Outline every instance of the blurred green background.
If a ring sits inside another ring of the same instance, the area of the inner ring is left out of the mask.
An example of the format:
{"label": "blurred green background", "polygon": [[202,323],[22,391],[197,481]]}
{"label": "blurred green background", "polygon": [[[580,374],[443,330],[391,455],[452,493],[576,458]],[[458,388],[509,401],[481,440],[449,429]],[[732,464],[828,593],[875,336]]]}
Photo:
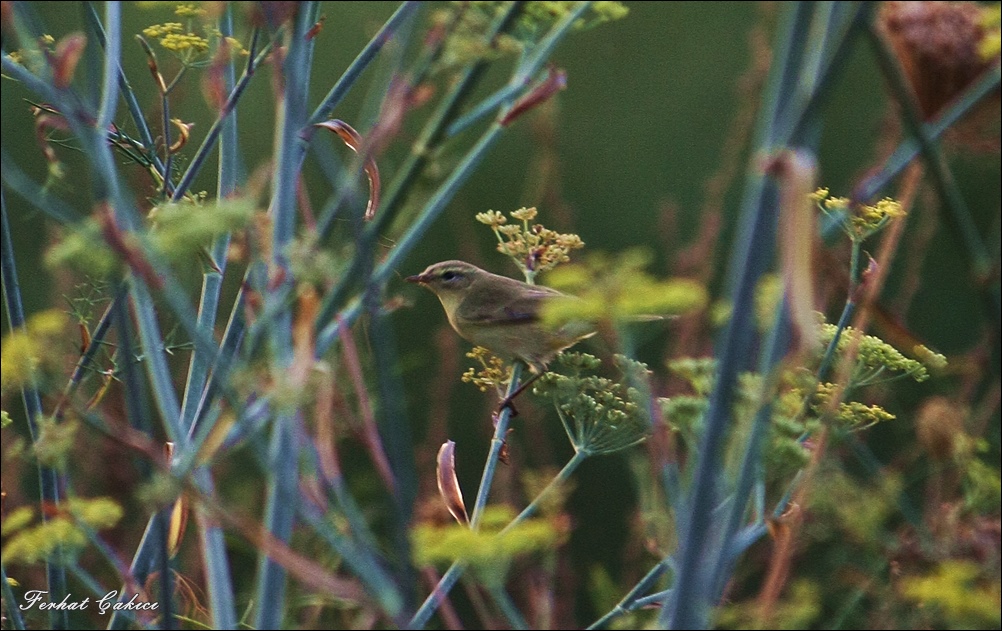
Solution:
{"label": "blurred green background", "polygon": [[[412,275],[435,261],[462,257],[498,273],[517,274],[506,258],[493,252],[494,234],[472,219],[477,212],[538,206],[543,224],[579,233],[589,251],[615,252],[639,246],[654,252],[653,272],[674,275],[678,250],[697,235],[707,218],[708,185],[725,163],[736,117],[756,102],[742,79],[769,48],[776,6],[744,2],[627,2],[631,14],[623,20],[571,36],[557,49],[553,63],[566,70],[568,87],[552,103],[515,123],[399,272]],[[467,384],[448,388],[443,409],[442,383],[456,383],[470,361],[461,357],[469,346],[453,336],[433,295],[402,283],[391,283],[388,293],[402,295],[413,306],[398,310],[394,319],[415,444],[430,450],[428,429],[438,423],[457,444],[460,480],[469,495],[476,486],[492,429],[487,419],[493,400]],[[956,241],[944,225],[915,219],[908,226],[905,243],[932,227],[921,252],[902,248],[887,288],[893,294],[907,266],[921,265],[921,284],[909,312],[895,314],[927,345],[950,356],[970,350],[985,334],[983,315]],[[825,110],[818,179],[836,195],[849,195],[856,179],[878,163],[878,140],[891,118],[884,88],[869,51],[857,45]],[[583,568],[599,561],[614,572],[634,500],[626,456],[592,459],[578,472],[571,507],[578,519],[571,543]],[[397,5],[380,2],[328,2],[313,80],[315,104]],[[26,308],[29,313],[61,302],[40,259],[52,236],[41,219],[10,191],[6,192]],[[951,162],[963,193],[988,243],[999,244],[1000,190],[998,154],[954,153]],[[269,68],[261,69],[239,110],[243,161],[249,173],[269,159],[273,116]],[[22,86],[3,80],[1,132],[7,152],[40,181],[46,172]],[[569,450],[557,422],[529,403],[516,423],[514,449],[526,449],[526,459]],[[371,122],[371,100],[381,97],[376,79],[392,65],[380,60],[334,114],[364,131]],[[747,154],[740,144],[738,168],[723,190],[722,225],[713,267],[725,268]],[[203,102],[196,73],[190,73],[173,101],[173,114],[194,122],[193,142],[196,147],[212,120]],[[124,67],[148,112],[159,112],[143,53],[125,36]],[[55,38],[81,28],[80,4],[68,2],[33,3]],[[67,176],[52,189],[70,203],[88,198],[76,192],[88,186],[88,176],[71,150],[62,149]],[[125,34],[171,19],[171,7],[156,5],[151,8],[126,8]],[[648,333],[639,355],[661,375],[671,326]],[[321,207],[330,186],[308,162],[306,172],[314,206]],[[411,34],[412,46],[423,37],[429,13],[438,3],[428,3]],[[379,161],[386,181],[402,155],[398,146]],[[874,449],[880,454],[882,439],[892,444],[906,428],[890,427],[879,431]],[[846,268],[835,264],[821,282],[842,288]],[[916,216],[940,213],[933,196],[920,196]],[[507,77],[507,63],[501,62],[486,83],[494,88]],[[215,183],[204,178],[192,188],[212,191]],[[430,463],[433,453],[418,453],[418,463]],[[450,167],[448,154],[437,165],[442,172]],[[410,119],[420,121],[427,110],[416,110]],[[116,120],[125,124],[126,112],[121,106]],[[432,418],[446,408],[449,419]],[[408,52],[390,49],[387,58]],[[189,277],[195,297],[197,276]],[[999,444],[997,421],[992,442]],[[415,130],[405,126],[404,139]]]}

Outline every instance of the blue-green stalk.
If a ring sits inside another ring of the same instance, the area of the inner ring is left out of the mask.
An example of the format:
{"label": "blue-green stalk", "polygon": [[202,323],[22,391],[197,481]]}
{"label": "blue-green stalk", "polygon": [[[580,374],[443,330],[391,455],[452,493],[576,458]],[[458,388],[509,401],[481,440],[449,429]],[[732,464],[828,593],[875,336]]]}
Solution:
{"label": "blue-green stalk", "polygon": [[[14,252],[7,212],[4,192],[0,189],[0,221],[2,221],[2,285],[5,305],[11,330],[17,330],[25,326],[25,317],[14,256]],[[61,477],[55,469],[39,465],[38,470],[41,504],[58,507],[60,503]],[[42,416],[41,398],[37,389],[26,385],[22,390],[22,399],[30,435],[33,443],[39,439],[38,419]],[[66,570],[57,563],[46,561],[46,573],[50,602],[60,602],[67,595]],[[53,629],[64,629],[68,627],[67,611],[52,609],[49,615],[49,622]],[[48,511],[42,510],[42,519],[47,520]]]}
{"label": "blue-green stalk", "polygon": [[[928,168],[928,173],[938,196],[948,211],[946,215],[949,225],[963,246],[973,279],[982,289],[983,296],[988,304],[989,314],[998,332],[1002,320],[1002,305],[1000,301],[999,284],[988,282],[993,266],[993,260],[978,230],[975,222],[954,178],[941,148],[929,135],[907,79],[889,45],[880,35],[876,24],[871,24],[866,33],[881,70],[899,104],[905,129],[911,137],[918,141],[921,154]],[[999,71],[997,64],[994,71],[997,75]]]}

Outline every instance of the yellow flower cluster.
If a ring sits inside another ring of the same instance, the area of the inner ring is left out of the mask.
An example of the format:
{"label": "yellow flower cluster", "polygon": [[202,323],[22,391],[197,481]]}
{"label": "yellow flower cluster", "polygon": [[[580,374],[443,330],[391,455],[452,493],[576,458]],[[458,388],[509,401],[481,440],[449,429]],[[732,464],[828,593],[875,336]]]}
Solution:
{"label": "yellow flower cluster", "polygon": [[61,361],[57,340],[63,336],[69,323],[68,317],[61,311],[53,309],[36,314],[29,318],[25,327],[11,332],[3,339],[2,358],[0,365],[0,384],[4,393],[24,386],[35,386],[44,373],[57,369]]}
{"label": "yellow flower cluster", "polygon": [[[204,22],[208,14],[207,10],[195,4],[179,4],[175,10],[175,15],[184,19],[186,23],[176,22],[167,22],[150,26],[142,30],[146,38],[158,40],[164,48],[187,60],[209,50],[210,46],[210,38],[220,39],[222,36],[218,29],[210,24]],[[197,21],[202,24],[204,35],[196,34],[194,25]],[[242,52],[242,47],[233,40],[230,44],[234,51]]]}
{"label": "yellow flower cluster", "polygon": [[502,580],[509,564],[513,558],[526,554],[551,549],[565,537],[565,525],[560,520],[544,518],[527,519],[514,526],[508,526],[515,516],[509,507],[499,506],[485,509],[479,531],[459,524],[438,527],[431,524],[420,524],[413,530],[412,539],[415,560],[422,565],[462,560],[472,565],[482,572],[486,571],[489,575],[481,577]]}
{"label": "yellow flower cluster", "polygon": [[175,22],[168,22],[166,23],[153,25],[143,29],[143,35],[148,38],[155,39],[160,39],[168,35],[184,33],[185,29],[183,24]]}
{"label": "yellow flower cluster", "polygon": [[[13,510],[3,521],[3,535],[9,539],[2,552],[5,562],[32,564],[44,560],[65,561],[73,559],[88,542],[86,530],[100,530],[112,527],[120,521],[124,511],[118,503],[107,497],[90,498],[71,498],[62,506],[63,510],[53,518],[31,525],[36,515],[30,507],[23,507]],[[54,558],[58,552],[63,558]]]}
{"label": "yellow flower cluster", "polygon": [[180,4],[175,10],[175,14],[180,17],[195,18],[200,18],[207,15],[207,11],[203,8],[197,6],[193,4]]}
{"label": "yellow flower cluster", "polygon": [[1002,51],[1002,11],[999,4],[980,7],[982,14],[980,25],[986,30],[983,38],[978,44],[978,52],[982,59],[989,60],[999,56]]}
{"label": "yellow flower cluster", "polygon": [[658,316],[681,314],[704,306],[707,301],[706,290],[699,282],[685,278],[659,279],[644,270],[651,259],[647,252],[634,249],[613,257],[595,253],[584,262],[565,266],[547,276],[548,285],[577,297],[577,299],[549,300],[544,307],[543,320],[554,327],[577,320],[587,321],[624,322],[654,319]]}
{"label": "yellow flower cluster", "polygon": [[583,247],[584,243],[577,234],[563,234],[547,228],[540,224],[529,224],[537,217],[537,208],[524,208],[509,213],[510,217],[522,224],[507,224],[507,218],[499,212],[492,210],[477,214],[475,218],[480,222],[491,227],[498,239],[498,251],[512,258],[530,281],[538,272],[551,269],[570,260],[570,252]]}
{"label": "yellow flower cluster", "polygon": [[[509,9],[508,3],[493,1],[475,1],[469,2],[452,2],[448,7],[432,12],[431,21],[439,28],[449,28],[451,32],[435,65],[435,73],[462,65],[479,61],[491,61],[502,57],[520,54],[533,46],[541,34],[547,32],[553,24],[564,18],[579,4],[573,1],[536,1],[524,3],[515,24],[507,32],[491,37],[486,37],[492,22]],[[584,30],[625,17],[629,11],[621,2],[600,1],[591,3],[590,10],[574,23],[575,30]]]}
{"label": "yellow flower cluster", "polygon": [[[906,357],[892,346],[878,337],[863,334],[860,339],[857,349],[856,364],[851,377],[850,386],[857,387],[898,376],[909,376],[917,382],[925,381],[929,376],[928,367],[941,370],[946,364],[946,358],[924,347],[914,349],[918,360]],[[849,348],[858,332],[851,327],[846,327],[839,338],[837,350],[841,353]],[[837,330],[836,325],[825,323],[821,325],[820,338],[825,345],[829,344]]]}
{"label": "yellow flower cluster", "polygon": [[825,214],[837,216],[843,229],[853,241],[863,241],[881,229],[892,219],[904,216],[906,213],[899,202],[889,198],[885,198],[873,205],[859,204],[854,205],[850,199],[843,197],[830,197],[828,188],[820,188],[809,196]]}
{"label": "yellow flower cluster", "polygon": [[169,34],[160,39],[160,44],[166,49],[176,53],[191,51],[198,53],[208,50],[209,44],[206,38],[190,33],[184,34]]}
{"label": "yellow flower cluster", "polygon": [[502,359],[494,355],[487,349],[477,345],[465,356],[480,362],[482,368],[478,372],[474,367],[470,367],[461,377],[463,383],[471,383],[485,393],[490,386],[502,391],[511,380],[511,366],[506,366]]}

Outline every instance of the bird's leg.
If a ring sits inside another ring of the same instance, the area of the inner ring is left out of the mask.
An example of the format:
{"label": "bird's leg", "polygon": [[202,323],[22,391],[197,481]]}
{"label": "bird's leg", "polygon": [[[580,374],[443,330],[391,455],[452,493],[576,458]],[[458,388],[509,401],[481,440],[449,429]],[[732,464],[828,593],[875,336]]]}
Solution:
{"label": "bird's leg", "polygon": [[543,374],[543,371],[539,371],[527,380],[520,384],[518,388],[509,395],[503,398],[499,404],[498,409],[498,413],[501,413],[506,407],[510,409],[513,417],[519,415],[513,404],[513,400],[526,389]]}

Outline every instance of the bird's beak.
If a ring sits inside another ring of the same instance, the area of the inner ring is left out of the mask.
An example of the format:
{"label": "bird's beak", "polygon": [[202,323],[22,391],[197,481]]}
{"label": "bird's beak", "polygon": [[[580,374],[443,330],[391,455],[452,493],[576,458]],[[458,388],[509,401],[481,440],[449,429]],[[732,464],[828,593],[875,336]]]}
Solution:
{"label": "bird's beak", "polygon": [[428,280],[424,274],[419,274],[417,275],[408,276],[404,279],[406,282],[418,284],[425,284]]}

